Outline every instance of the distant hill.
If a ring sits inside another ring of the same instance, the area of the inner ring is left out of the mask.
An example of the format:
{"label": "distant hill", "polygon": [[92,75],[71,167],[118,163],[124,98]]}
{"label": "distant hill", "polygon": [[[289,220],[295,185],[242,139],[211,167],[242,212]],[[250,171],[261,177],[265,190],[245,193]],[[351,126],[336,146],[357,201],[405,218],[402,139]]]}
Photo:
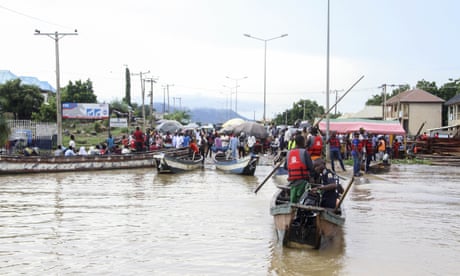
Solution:
{"label": "distant hill", "polygon": [[[223,123],[231,119],[235,118],[239,118],[250,121],[251,120],[236,113],[232,110],[227,109],[205,108],[197,108],[189,109],[185,107],[186,110],[190,110],[191,116],[191,121],[194,122],[203,124],[214,124]],[[160,103],[154,104],[154,108],[159,112],[163,112],[163,105]],[[174,108],[170,106],[170,112],[174,112]]]}

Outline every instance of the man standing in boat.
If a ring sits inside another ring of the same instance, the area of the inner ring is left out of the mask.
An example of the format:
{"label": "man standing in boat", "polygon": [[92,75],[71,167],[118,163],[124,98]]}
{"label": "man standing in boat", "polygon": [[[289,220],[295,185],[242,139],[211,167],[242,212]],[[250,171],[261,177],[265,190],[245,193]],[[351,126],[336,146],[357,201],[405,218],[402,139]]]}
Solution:
{"label": "man standing in boat", "polygon": [[288,178],[290,189],[290,202],[297,203],[299,199],[304,192],[306,184],[310,181],[310,177],[314,175],[314,171],[313,164],[311,158],[309,154],[305,148],[305,138],[300,134],[296,134],[295,141],[296,147],[288,152],[285,167],[288,171]]}

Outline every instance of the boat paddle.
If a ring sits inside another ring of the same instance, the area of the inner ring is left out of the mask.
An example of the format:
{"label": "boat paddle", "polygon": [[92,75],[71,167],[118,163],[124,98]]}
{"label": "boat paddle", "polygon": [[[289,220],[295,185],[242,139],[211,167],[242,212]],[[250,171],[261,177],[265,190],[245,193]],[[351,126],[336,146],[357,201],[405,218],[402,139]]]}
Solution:
{"label": "boat paddle", "polygon": [[337,211],[340,207],[343,201],[351,187],[351,186],[354,181],[354,175],[349,182],[345,190],[340,199],[338,204],[337,205],[336,209]]}
{"label": "boat paddle", "polygon": [[279,161],[270,174],[258,185],[254,191],[254,193],[257,193],[268,180],[276,171],[284,162],[284,159],[280,160],[282,161]]}

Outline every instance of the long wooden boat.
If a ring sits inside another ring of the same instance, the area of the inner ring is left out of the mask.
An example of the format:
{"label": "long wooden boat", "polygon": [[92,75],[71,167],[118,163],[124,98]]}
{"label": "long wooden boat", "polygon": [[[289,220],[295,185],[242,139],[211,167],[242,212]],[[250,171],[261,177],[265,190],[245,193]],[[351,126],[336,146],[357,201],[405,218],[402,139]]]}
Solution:
{"label": "long wooden boat", "polygon": [[245,157],[239,159],[235,159],[231,158],[227,159],[224,153],[216,153],[213,158],[216,168],[217,169],[229,173],[254,176],[259,159],[258,155],[253,155],[251,154]]}
{"label": "long wooden boat", "polygon": [[270,210],[271,215],[273,216],[278,239],[284,246],[291,247],[306,247],[318,249],[336,236],[341,231],[341,227],[346,221],[341,209],[332,209],[320,207],[317,201],[305,195],[301,198],[300,203],[290,203],[290,193],[289,188],[285,187],[278,190],[274,195],[272,199]]}
{"label": "long wooden boat", "polygon": [[158,173],[178,173],[195,170],[203,167],[203,156],[199,154],[195,155],[188,154],[188,149],[185,150],[171,153],[162,153],[154,155],[155,163]]}
{"label": "long wooden boat", "polygon": [[47,173],[75,171],[85,171],[141,168],[154,167],[155,163],[153,156],[159,152],[144,152],[142,153],[120,154],[101,155],[71,156],[67,157],[63,156],[25,156],[19,155],[15,156],[5,155],[0,155],[0,174],[38,173]]}

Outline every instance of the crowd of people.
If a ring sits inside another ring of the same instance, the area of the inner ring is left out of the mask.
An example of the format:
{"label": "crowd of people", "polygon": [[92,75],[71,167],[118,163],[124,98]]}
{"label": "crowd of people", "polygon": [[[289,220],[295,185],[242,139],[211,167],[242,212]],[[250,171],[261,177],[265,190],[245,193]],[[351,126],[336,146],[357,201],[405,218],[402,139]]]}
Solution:
{"label": "crowd of people", "polygon": [[[331,175],[335,175],[335,162],[338,161],[342,170],[347,171],[342,160],[351,158],[353,161],[353,176],[361,176],[361,168],[364,162],[364,172],[368,174],[371,161],[380,161],[384,163],[388,162],[390,155],[397,158],[399,153],[402,140],[401,136],[391,137],[387,135],[376,135],[369,133],[362,129],[360,131],[349,134],[337,134],[334,130],[326,141],[321,135],[317,128],[313,127],[308,132],[305,128],[303,131],[297,130],[293,133],[289,132],[290,136],[286,136],[287,131],[282,131],[280,136],[276,133],[271,133],[276,137],[280,137],[279,142],[279,148],[285,151],[286,157],[284,168],[288,171],[288,178],[291,196],[291,202],[298,202],[304,193],[308,184],[321,184],[315,187],[314,192],[321,190],[323,194],[335,194],[337,199],[339,195],[339,187],[333,177],[326,177],[322,178],[321,174]],[[329,143],[330,149],[330,154],[331,170],[327,170],[324,160],[324,145]],[[332,200],[329,200],[328,207],[333,208]],[[336,192],[326,192],[333,190]]]}
{"label": "crowd of people", "polygon": [[172,132],[163,132],[153,129],[148,129],[144,132],[138,127],[128,135],[124,135],[118,139],[109,134],[107,138],[104,142],[88,147],[82,145],[78,146],[75,140],[75,135],[70,135],[69,145],[58,145],[54,153],[55,156],[71,156],[92,155],[121,154],[136,153],[164,149],[178,149],[189,148],[191,152],[202,155],[205,157],[212,157],[213,153],[224,152],[230,158],[236,159],[245,157],[248,153],[255,153],[255,147],[258,141],[254,136],[247,135],[243,132],[237,135],[232,133],[219,132],[214,130],[198,129],[193,129],[179,130]]}

